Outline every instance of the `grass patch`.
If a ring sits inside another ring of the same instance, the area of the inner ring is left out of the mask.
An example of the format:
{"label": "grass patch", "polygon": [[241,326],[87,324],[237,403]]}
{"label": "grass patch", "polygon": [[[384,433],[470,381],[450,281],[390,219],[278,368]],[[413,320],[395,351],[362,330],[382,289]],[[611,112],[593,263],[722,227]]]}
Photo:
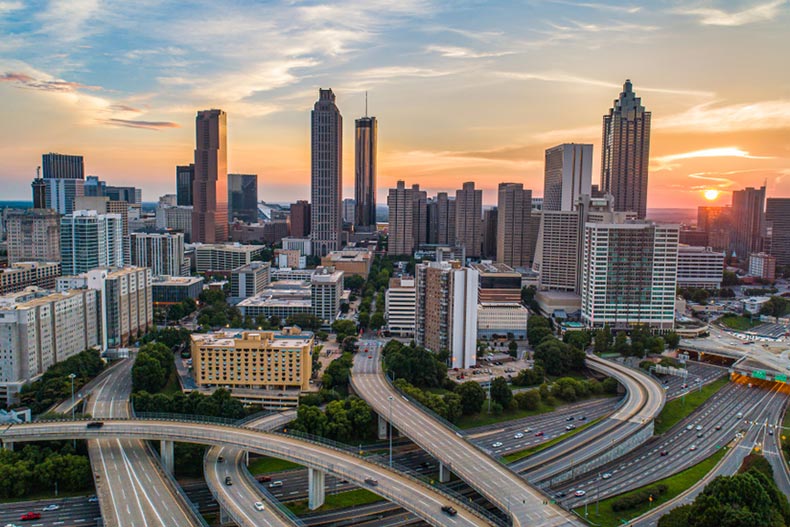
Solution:
{"label": "grass patch", "polygon": [[[706,475],[726,453],[726,447],[717,451],[710,457],[684,471],[659,481],[645,485],[651,487],[662,484],[667,486],[668,490],[655,499],[652,504],[648,502],[627,510],[613,511],[612,506],[615,500],[638,492],[641,489],[635,489],[629,492],[602,500],[599,505],[599,513],[595,515],[595,504],[588,505],[588,514],[587,518],[590,522],[602,527],[615,527],[623,524],[622,520],[634,518],[674,498],[692,486]],[[574,511],[584,519],[584,507],[577,507]]]}
{"label": "grass patch", "polygon": [[365,489],[355,489],[335,494],[327,494],[324,505],[314,511],[309,510],[307,500],[300,500],[284,504],[295,514],[302,515],[311,512],[322,512],[364,505],[384,500],[381,497]]}
{"label": "grass patch", "polygon": [[[537,410],[506,410],[498,415],[487,413],[487,400],[483,406],[483,411],[477,414],[467,415],[461,416],[455,424],[461,429],[466,429],[509,421],[541,414],[564,410],[565,405],[557,406],[551,406],[541,402]],[[575,401],[577,402],[588,400],[615,397],[617,394],[606,394],[582,399]]]}
{"label": "grass patch", "polygon": [[762,324],[760,320],[753,321],[748,317],[733,315],[726,315],[717,320],[718,322],[731,329],[744,331]]}
{"label": "grass patch", "polygon": [[606,416],[590,421],[585,424],[548,441],[520,451],[503,456],[503,460],[507,463],[511,463],[525,458],[550,447],[582,431],[599,422],[605,418]]}
{"label": "grass patch", "polygon": [[256,475],[275,472],[278,472],[300,468],[301,466],[290,461],[264,456],[249,460],[250,462],[248,468],[251,474]]}
{"label": "grass patch", "polygon": [[31,493],[21,497],[7,498],[0,498],[0,503],[11,503],[31,501],[35,501],[39,500],[44,501],[53,500],[62,498],[79,497],[83,496],[86,498],[96,493],[92,486],[91,488],[75,491],[60,491],[56,497],[53,489]]}
{"label": "grass patch", "polygon": [[181,387],[178,378],[178,373],[176,368],[174,368],[169,377],[164,387],[158,392],[166,395],[171,396],[177,393],[181,393]]}
{"label": "grass patch", "polygon": [[655,421],[655,434],[659,435],[665,432],[684,418],[690,414],[700,405],[706,401],[729,382],[729,378],[725,377],[715,381],[699,390],[693,390],[684,397],[675,399],[666,403],[663,409]]}

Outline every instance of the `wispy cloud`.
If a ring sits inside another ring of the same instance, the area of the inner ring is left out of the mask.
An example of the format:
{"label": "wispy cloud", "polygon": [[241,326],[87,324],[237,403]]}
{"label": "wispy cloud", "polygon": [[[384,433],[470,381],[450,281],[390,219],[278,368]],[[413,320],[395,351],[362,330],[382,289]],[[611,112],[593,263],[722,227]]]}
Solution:
{"label": "wispy cloud", "polygon": [[711,7],[678,8],[672,11],[673,13],[697,17],[700,25],[723,26],[732,27],[773,20],[780,13],[782,8],[787,4],[787,0],[775,0],[770,2],[757,4],[738,11],[728,11]]}
{"label": "wispy cloud", "polygon": [[457,70],[442,70],[430,68],[425,68],[409,66],[390,66],[364,70],[357,72],[355,76],[365,80],[384,80],[408,77],[420,77],[425,78],[446,76],[457,72]]}
{"label": "wispy cloud", "polygon": [[85,85],[80,83],[67,81],[58,79],[48,79],[34,78],[33,76],[19,72],[7,72],[0,75],[0,82],[9,82],[13,83],[18,87],[45,91],[62,92],[73,92],[77,90],[99,90],[101,87]]}
{"label": "wispy cloud", "polygon": [[22,9],[25,5],[20,1],[0,1],[0,15],[10,12]]}
{"label": "wispy cloud", "polygon": [[125,127],[152,130],[157,130],[181,127],[177,123],[165,121],[153,121],[131,120],[113,118],[102,121],[107,124]]}
{"label": "wispy cloud", "polygon": [[45,10],[36,16],[37,20],[41,22],[41,31],[54,39],[64,42],[71,43],[79,41],[91,34],[95,33],[101,29],[101,24],[89,24],[101,11],[103,7],[101,0],[50,0]]}
{"label": "wispy cloud", "polygon": [[[608,89],[622,89],[622,85],[608,81],[582,77],[567,73],[554,71],[540,72],[520,72],[500,71],[495,74],[508,79],[521,80],[528,81],[533,80],[538,81],[564,83],[600,87]],[[704,98],[709,98],[715,95],[713,92],[670,88],[661,88],[639,85],[634,87],[637,92],[650,92],[680,95],[689,95]]]}
{"label": "wispy cloud", "polygon": [[722,132],[779,129],[790,129],[790,100],[783,99],[717,106],[713,102],[697,105],[683,112],[654,120],[654,127],[658,129],[678,129],[718,133]]}
{"label": "wispy cloud", "polygon": [[730,157],[763,160],[774,158],[770,156],[761,156],[753,155],[746,151],[734,146],[717,147],[655,157],[650,159],[656,165],[650,169],[657,171],[664,170],[669,170],[678,166],[677,161],[699,158],[707,158]]}
{"label": "wispy cloud", "polygon": [[567,0],[549,0],[551,3],[575,7],[586,8],[606,12],[634,14],[640,12],[642,8],[639,6],[632,6],[613,4],[590,2],[578,2]]}
{"label": "wispy cloud", "polygon": [[499,57],[508,55],[512,55],[515,51],[496,51],[486,52],[476,51],[468,48],[457,46],[430,45],[426,47],[426,51],[430,53],[435,53],[448,58],[474,59],[483,58]]}

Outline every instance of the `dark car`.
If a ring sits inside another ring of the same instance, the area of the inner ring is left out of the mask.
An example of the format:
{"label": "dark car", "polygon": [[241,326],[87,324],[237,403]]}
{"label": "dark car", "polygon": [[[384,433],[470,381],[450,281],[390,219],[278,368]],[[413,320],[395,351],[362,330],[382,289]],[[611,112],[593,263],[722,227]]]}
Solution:
{"label": "dark car", "polygon": [[374,479],[370,478],[367,478],[364,480],[367,485],[374,486],[374,487],[378,485],[378,481]]}
{"label": "dark car", "polygon": [[223,463],[224,462],[224,458],[223,456],[219,456],[217,459],[218,464],[219,463]]}
{"label": "dark car", "polygon": [[442,511],[450,516],[455,516],[457,513],[456,508],[455,510],[452,506],[446,505],[441,507]]}
{"label": "dark car", "polygon": [[232,481],[230,476],[226,476],[224,481],[225,485],[230,486],[232,485]]}
{"label": "dark car", "polygon": [[574,420],[574,416],[568,416],[566,419],[566,421],[572,421]]}
{"label": "dark car", "polygon": [[269,482],[273,479],[272,478],[271,476],[261,475],[263,476],[257,476],[257,480],[261,482]]}
{"label": "dark car", "polygon": [[660,456],[666,456],[668,455],[668,451],[665,450],[660,452]]}
{"label": "dark car", "polygon": [[95,421],[93,422],[89,422],[86,426],[86,428],[91,429],[97,429],[102,427],[104,423],[99,421]]}

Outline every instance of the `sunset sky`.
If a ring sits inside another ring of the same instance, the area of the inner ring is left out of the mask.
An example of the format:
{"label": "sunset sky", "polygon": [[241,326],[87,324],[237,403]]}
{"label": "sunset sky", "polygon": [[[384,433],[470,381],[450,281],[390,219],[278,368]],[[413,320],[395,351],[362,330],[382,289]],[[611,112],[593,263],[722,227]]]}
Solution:
{"label": "sunset sky", "polygon": [[175,191],[175,165],[192,161],[195,112],[200,109],[223,108],[229,115],[229,171],[259,174],[259,198],[273,202],[309,198],[309,113],[321,87],[334,89],[344,121],[344,195],[353,196],[353,121],[364,114],[364,91],[369,91],[370,114],[379,119],[379,203],[398,178],[434,191],[455,189],[471,179],[485,190],[485,203],[494,203],[497,183],[514,180],[543,195],[543,150],[564,141],[594,143],[593,182],[599,181],[601,120],[629,77],[653,119],[648,207],[693,207],[705,201],[704,190],[724,190],[713,203],[729,204],[730,190],[767,183],[769,197],[790,195],[790,0],[626,2],[535,0],[493,2],[406,0],[258,1],[70,0],[58,1],[0,0],[0,97],[4,123],[0,130],[0,179],[5,185],[2,199],[30,199],[30,183],[45,151],[85,155],[86,172],[113,183],[141,186],[146,202]]}

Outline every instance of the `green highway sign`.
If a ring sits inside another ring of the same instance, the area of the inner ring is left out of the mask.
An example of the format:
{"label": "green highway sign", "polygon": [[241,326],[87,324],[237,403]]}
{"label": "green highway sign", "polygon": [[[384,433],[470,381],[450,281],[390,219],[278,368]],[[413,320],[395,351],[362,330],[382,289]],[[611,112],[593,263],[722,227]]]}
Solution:
{"label": "green highway sign", "polygon": [[753,378],[765,380],[767,378],[766,371],[762,370],[754,370],[751,374]]}
{"label": "green highway sign", "polygon": [[775,378],[776,382],[788,383],[787,382],[787,375],[782,374],[778,374]]}

